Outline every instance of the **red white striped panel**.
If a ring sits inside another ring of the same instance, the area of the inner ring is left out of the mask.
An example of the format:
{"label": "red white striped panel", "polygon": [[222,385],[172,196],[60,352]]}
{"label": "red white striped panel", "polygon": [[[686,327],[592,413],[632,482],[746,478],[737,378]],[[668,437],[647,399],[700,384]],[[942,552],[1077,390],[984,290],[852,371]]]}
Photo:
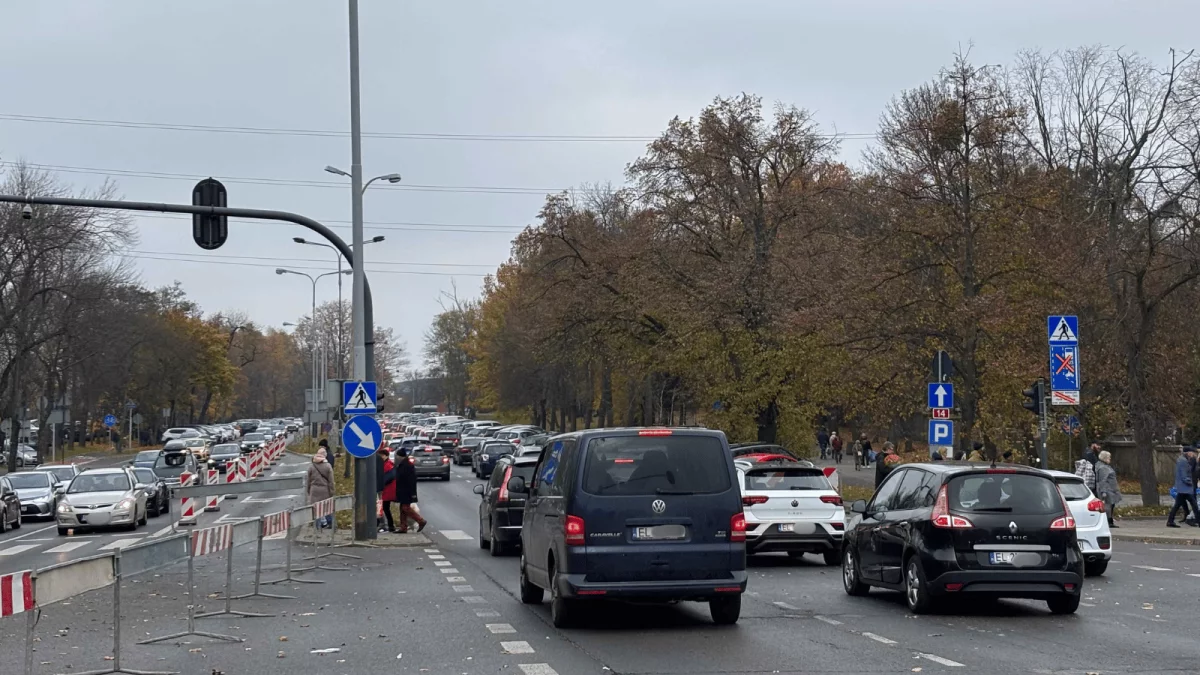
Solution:
{"label": "red white striped panel", "polygon": [[284,511],[263,516],[262,536],[267,537],[286,532],[290,527],[290,511]]}
{"label": "red white striped panel", "polygon": [[313,512],[314,518],[322,518],[334,514],[334,499],[330,498],[313,504]]}
{"label": "red white striped panel", "polygon": [[197,557],[219,552],[227,549],[232,546],[233,535],[232,524],[225,525],[198,530],[191,534],[192,556]]}
{"label": "red white striped panel", "polygon": [[0,617],[12,616],[33,609],[34,603],[32,572],[27,570],[0,576]]}
{"label": "red white striped panel", "polygon": [[236,467],[236,462],[227,464],[226,468],[225,481],[226,484],[232,484],[236,482],[238,473]]}

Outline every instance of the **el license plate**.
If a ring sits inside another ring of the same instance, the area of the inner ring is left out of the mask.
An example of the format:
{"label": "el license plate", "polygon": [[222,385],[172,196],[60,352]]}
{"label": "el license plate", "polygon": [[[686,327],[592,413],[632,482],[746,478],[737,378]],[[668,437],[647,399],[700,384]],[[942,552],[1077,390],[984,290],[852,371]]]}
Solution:
{"label": "el license plate", "polygon": [[1013,552],[990,552],[990,560],[991,564],[1012,564],[1016,554]]}
{"label": "el license plate", "polygon": [[795,523],[778,523],[778,531],[781,532],[792,533],[795,529]]}
{"label": "el license plate", "polygon": [[651,540],[681,540],[686,538],[686,528],[681,525],[661,525],[657,526],[634,527],[632,534],[634,540],[642,541]]}

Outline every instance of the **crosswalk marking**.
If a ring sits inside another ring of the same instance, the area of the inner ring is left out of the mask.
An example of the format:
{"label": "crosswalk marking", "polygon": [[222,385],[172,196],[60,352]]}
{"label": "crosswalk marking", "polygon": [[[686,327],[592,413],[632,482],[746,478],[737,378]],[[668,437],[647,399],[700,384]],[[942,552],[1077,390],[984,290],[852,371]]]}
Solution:
{"label": "crosswalk marking", "polygon": [[47,550],[46,553],[66,553],[90,544],[90,541],[76,541],[63,544]]}
{"label": "crosswalk marking", "polygon": [[136,538],[127,538],[114,541],[104,546],[100,547],[100,551],[114,550],[121,549],[137,543],[142,540],[141,536]]}
{"label": "crosswalk marking", "polygon": [[460,530],[445,530],[440,532],[445,538],[452,540],[471,540],[474,538],[465,532]]}
{"label": "crosswalk marking", "polygon": [[23,545],[18,545],[7,548],[0,551],[0,557],[13,556],[38,547],[38,544],[27,544]]}
{"label": "crosswalk marking", "polygon": [[1172,569],[1145,565],[1131,565],[1131,567],[1151,571],[1157,571],[1164,572],[1173,571]]}

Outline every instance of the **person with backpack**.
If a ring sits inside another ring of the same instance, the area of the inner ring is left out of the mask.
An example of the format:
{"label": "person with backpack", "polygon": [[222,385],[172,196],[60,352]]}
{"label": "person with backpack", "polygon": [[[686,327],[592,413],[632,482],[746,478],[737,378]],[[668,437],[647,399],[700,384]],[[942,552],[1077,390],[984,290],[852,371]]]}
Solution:
{"label": "person with backpack", "polygon": [[830,433],[829,442],[833,457],[835,463],[840,464],[842,457],[843,443],[836,430]]}

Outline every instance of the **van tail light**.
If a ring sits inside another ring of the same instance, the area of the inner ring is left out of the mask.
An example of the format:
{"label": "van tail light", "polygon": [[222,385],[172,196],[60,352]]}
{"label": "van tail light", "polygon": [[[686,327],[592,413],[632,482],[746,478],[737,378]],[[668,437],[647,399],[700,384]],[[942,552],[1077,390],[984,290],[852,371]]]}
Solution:
{"label": "van tail light", "polygon": [[940,489],[932,513],[932,523],[934,527],[948,529],[968,529],[974,527],[972,523],[964,517],[949,513],[948,502],[947,486],[943,485]]}
{"label": "van tail light", "polygon": [[1088,502],[1087,508],[1089,512],[1095,512],[1104,513],[1105,511],[1104,503],[1100,500],[1095,498]]}
{"label": "van tail light", "polygon": [[[506,502],[509,498],[509,492],[507,486],[512,474],[512,465],[506,467],[502,482],[501,483],[498,498],[498,502]],[[582,520],[581,523],[582,528]]]}
{"label": "van tail light", "polygon": [[737,543],[746,541],[746,522],[744,513],[738,512],[731,517],[730,524],[730,542]]}
{"label": "van tail light", "polygon": [[654,428],[652,429],[641,429],[638,433],[639,436],[671,436],[674,430],[662,428]]}
{"label": "van tail light", "polygon": [[577,516],[571,515],[567,515],[564,528],[565,536],[565,543],[569,546],[583,546],[585,543],[585,524],[583,519]]}
{"label": "van tail light", "polygon": [[824,495],[819,497],[820,501],[824,503],[831,504],[839,506],[843,506],[843,501],[841,497],[837,495]]}
{"label": "van tail light", "polygon": [[743,506],[753,506],[753,505],[766,503],[769,499],[767,496],[761,495],[753,495],[749,496],[742,496],[742,502]]}

